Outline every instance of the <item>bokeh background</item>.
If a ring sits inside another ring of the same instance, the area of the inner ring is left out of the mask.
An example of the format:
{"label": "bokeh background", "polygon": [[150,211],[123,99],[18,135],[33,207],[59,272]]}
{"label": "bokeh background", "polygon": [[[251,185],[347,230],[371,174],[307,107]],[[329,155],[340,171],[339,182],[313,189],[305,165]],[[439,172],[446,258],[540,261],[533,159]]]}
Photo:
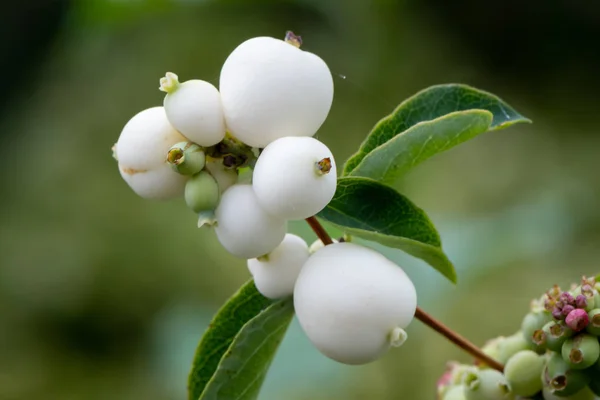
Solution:
{"label": "bokeh background", "polygon": [[[140,110],[162,103],[157,80],[170,70],[184,79],[201,78],[217,84],[220,67],[230,51],[247,38],[264,35],[282,37],[288,28],[303,36],[306,48],[325,59],[334,74],[336,93],[331,115],[318,134],[341,162],[351,154],[374,124],[408,96],[431,84],[463,82],[496,93],[535,122],[485,135],[422,164],[398,188],[428,212],[441,231],[444,246],[459,271],[459,284],[453,287],[429,267],[394,250],[381,250],[400,263],[416,282],[422,307],[481,346],[487,338],[516,331],[531,299],[554,283],[565,285],[582,275],[600,272],[600,138],[598,125],[600,74],[600,3],[587,0],[505,0],[497,3],[472,0],[286,0],[154,0],[33,0],[4,2],[0,27],[0,69],[3,93],[0,108],[0,399],[183,399],[192,353],[213,312],[249,275],[243,262],[225,254],[210,231],[195,228],[195,219],[181,200],[165,203],[142,201],[121,180],[110,150],[127,120]],[[374,364],[355,368],[336,364],[315,351],[294,321],[277,356],[262,393],[261,399],[433,399],[436,380],[449,359],[470,359],[417,321],[409,327],[409,342]],[[292,224],[292,230],[311,241],[315,238],[303,224]]]}

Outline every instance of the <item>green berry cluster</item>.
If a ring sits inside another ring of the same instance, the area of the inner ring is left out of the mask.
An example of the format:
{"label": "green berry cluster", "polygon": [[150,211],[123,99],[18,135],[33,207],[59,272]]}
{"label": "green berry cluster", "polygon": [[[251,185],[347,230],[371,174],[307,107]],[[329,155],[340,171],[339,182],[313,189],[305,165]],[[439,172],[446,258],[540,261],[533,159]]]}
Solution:
{"label": "green berry cluster", "polygon": [[520,330],[510,336],[497,337],[487,342],[481,351],[504,365],[504,372],[496,371],[479,362],[472,365],[450,363],[448,369],[438,382],[438,400],[514,400],[523,399],[556,400],[560,399],[583,400],[600,400],[600,283],[597,278],[583,277],[580,284],[573,284],[569,290],[562,290],[556,285],[539,298],[532,301],[529,312],[523,319]]}

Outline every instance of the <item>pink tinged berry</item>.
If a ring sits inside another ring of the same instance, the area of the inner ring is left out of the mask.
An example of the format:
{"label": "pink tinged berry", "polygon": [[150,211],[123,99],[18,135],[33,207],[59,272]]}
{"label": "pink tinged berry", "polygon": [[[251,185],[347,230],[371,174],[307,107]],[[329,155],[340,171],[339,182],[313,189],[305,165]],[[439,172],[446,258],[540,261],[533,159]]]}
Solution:
{"label": "pink tinged berry", "polygon": [[560,307],[555,306],[552,310],[552,315],[554,319],[559,320],[565,319],[562,313],[562,309],[558,308]]}
{"label": "pink tinged berry", "polygon": [[579,294],[575,299],[575,304],[577,308],[584,309],[587,307],[588,303],[586,296],[582,294]]}
{"label": "pink tinged berry", "polygon": [[565,304],[574,304],[575,299],[574,298],[569,292],[563,292],[560,296],[560,300]]}
{"label": "pink tinged berry", "polygon": [[594,293],[594,287],[589,284],[584,284],[581,288],[581,293],[587,297],[593,297]]}
{"label": "pink tinged berry", "polygon": [[585,310],[581,309],[574,309],[567,315],[565,321],[566,325],[574,331],[579,332],[583,330],[588,326],[589,322],[589,318],[588,314]]}
{"label": "pink tinged berry", "polygon": [[565,305],[562,309],[562,313],[565,317],[571,313],[571,312],[576,308],[570,305]]}

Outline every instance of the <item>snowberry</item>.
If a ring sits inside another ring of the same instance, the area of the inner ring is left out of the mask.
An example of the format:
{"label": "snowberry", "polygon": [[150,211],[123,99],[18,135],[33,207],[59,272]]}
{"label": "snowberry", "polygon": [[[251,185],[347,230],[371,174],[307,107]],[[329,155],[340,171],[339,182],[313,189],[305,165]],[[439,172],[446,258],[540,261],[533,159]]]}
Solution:
{"label": "snowberry", "polygon": [[515,398],[503,374],[498,371],[490,369],[485,369],[483,370],[473,370],[466,374],[463,380],[465,400],[514,400]]}
{"label": "snowberry", "polygon": [[[309,247],[309,253],[312,254],[321,249],[324,247],[324,243],[320,239],[316,239]],[[338,243],[338,240],[334,239],[332,239],[333,243]]]}
{"label": "snowberry", "polygon": [[205,165],[206,170],[214,177],[218,184],[220,192],[222,193],[224,192],[238,181],[238,173],[236,169],[227,169],[223,164],[223,159],[217,159],[216,160],[208,161]]}
{"label": "snowberry", "polygon": [[258,258],[248,259],[247,266],[253,277],[256,287],[261,294],[268,298],[277,299],[291,296],[294,290],[294,285],[302,267],[309,256],[308,246],[302,238],[292,234],[286,234],[284,240],[280,243],[278,247],[266,255]]}
{"label": "snowberry", "polygon": [[264,147],[275,139],[286,136],[313,136],[325,120],[330,110],[333,98],[333,81],[329,68],[321,58],[309,52],[300,50],[299,43],[292,34],[286,41],[268,37],[258,37],[250,39],[241,44],[229,55],[222,68],[220,78],[220,91],[226,123],[230,132],[241,141],[253,147]]}
{"label": "snowberry", "polygon": [[376,360],[392,346],[398,346],[404,342],[406,335],[403,329],[412,321],[416,310],[417,298],[414,285],[401,268],[374,250],[351,243],[344,242],[329,245],[311,255],[301,270],[294,289],[294,304],[299,323],[313,344],[325,355],[339,362],[356,365],[363,364]]}
{"label": "snowberry", "polygon": [[177,75],[168,72],[165,78],[161,79],[160,89],[168,94],[164,97],[164,106],[168,118],[171,124],[188,139],[202,146],[212,146],[222,141],[225,136],[225,124],[219,91],[213,85],[206,81],[194,79],[179,83]]}
{"label": "snowberry", "polygon": [[174,171],[167,161],[167,154],[170,148],[175,144],[186,140],[180,133],[171,126],[167,118],[163,107],[153,107],[140,112],[127,122],[122,131],[114,149],[121,175],[131,188],[141,197],[157,199],[169,199],[183,196],[184,189],[187,178]]}
{"label": "snowberry", "polygon": [[259,202],[267,212],[279,217],[292,220],[307,218],[318,213],[329,203],[335,194],[337,178],[335,161],[331,152],[324,144],[314,138],[306,137],[285,137],[276,140],[267,146],[260,155],[255,166],[253,176],[253,187]]}
{"label": "snowberry", "polygon": [[506,363],[504,371],[505,377],[512,392],[516,395],[526,397],[530,397],[542,390],[543,383],[541,377],[542,372],[545,365],[545,359],[534,351],[528,350],[523,350],[514,354]]}
{"label": "snowberry", "polygon": [[286,221],[268,214],[262,209],[257,201],[251,186],[246,184],[239,184],[231,187],[225,191],[215,212],[217,223],[215,231],[220,242],[227,251],[238,257],[248,259],[258,257],[270,253],[282,242],[286,233]]}

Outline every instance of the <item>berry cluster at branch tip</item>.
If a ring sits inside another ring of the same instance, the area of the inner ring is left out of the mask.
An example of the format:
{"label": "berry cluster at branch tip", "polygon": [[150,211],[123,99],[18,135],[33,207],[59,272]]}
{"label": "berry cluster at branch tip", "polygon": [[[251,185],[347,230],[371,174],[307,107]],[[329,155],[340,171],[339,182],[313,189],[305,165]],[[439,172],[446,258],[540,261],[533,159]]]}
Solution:
{"label": "berry cluster at branch tip", "polygon": [[532,301],[529,312],[523,319],[520,330],[510,336],[501,336],[487,342],[482,351],[504,365],[503,373],[492,369],[478,361],[473,365],[450,363],[447,370],[437,383],[438,400],[512,400],[523,399],[558,400],[562,399],[579,400],[600,400],[600,283],[594,278],[583,277],[580,284],[571,286],[567,291],[555,285],[540,298]]}
{"label": "berry cluster at branch tip", "polygon": [[212,228],[223,248],[236,257],[245,259],[258,291],[270,300],[294,297],[294,306],[300,323],[309,338],[323,354],[342,363],[363,364],[377,359],[391,347],[401,345],[406,338],[405,328],[414,317],[417,297],[414,285],[402,269],[374,250],[341,240],[325,247],[319,240],[309,247],[303,239],[287,232],[287,222],[312,217],[324,209],[334,196],[337,182],[337,165],[330,149],[314,137],[329,113],[333,99],[333,79],[327,64],[318,56],[300,49],[302,42],[300,37],[288,32],[283,40],[267,37],[256,37],[243,42],[228,56],[221,70],[218,89],[209,82],[197,79],[181,82],[176,74],[169,72],[160,81],[160,90],[166,93],[162,107],[154,107],[138,113],[125,125],[112,151],[122,177],[138,196],[150,199],[184,199],[186,204],[197,216],[198,225]]}

